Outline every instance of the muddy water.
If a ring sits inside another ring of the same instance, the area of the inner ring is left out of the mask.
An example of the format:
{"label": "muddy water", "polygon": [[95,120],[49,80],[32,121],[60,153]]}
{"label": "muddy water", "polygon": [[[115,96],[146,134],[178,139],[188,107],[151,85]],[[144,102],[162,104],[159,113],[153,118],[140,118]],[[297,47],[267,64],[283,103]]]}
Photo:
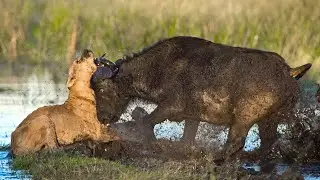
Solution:
{"label": "muddy water", "polygon": [[[29,113],[41,106],[53,104],[59,104],[64,102],[67,97],[67,92],[64,82],[53,82],[53,77],[47,69],[40,75],[36,73],[31,73],[22,77],[16,78],[13,82],[10,76],[6,79],[2,78],[0,81],[0,145],[5,145],[10,144],[10,134]],[[197,140],[207,144],[217,146],[221,148],[226,139],[227,133],[227,129],[218,127],[218,128],[202,122],[197,134]],[[164,138],[174,140],[179,140],[182,136],[184,122],[179,123],[167,121],[156,126],[155,131],[157,138]],[[8,151],[0,151],[0,179],[20,179],[31,178],[19,172],[13,171],[10,167],[10,159],[7,155]],[[121,121],[126,121],[131,120],[130,113],[136,106],[144,107],[150,114],[156,107],[156,105],[147,103],[140,100],[136,100],[131,102],[126,112],[121,117]],[[259,147],[260,143],[257,127],[255,125],[250,131],[246,141],[245,150],[249,151]],[[311,165],[298,166],[299,169],[307,179],[315,179],[320,178],[320,167],[316,164]],[[287,168],[288,165],[280,164],[278,166],[278,172],[281,173]],[[258,170],[259,166],[251,165],[251,167]],[[214,133],[206,133],[207,130],[216,132]],[[281,132],[281,126],[279,130]]]}
{"label": "muddy water", "polygon": [[[276,166],[277,174],[280,175],[290,168],[294,168],[301,173],[306,180],[316,180],[320,179],[320,163],[316,163],[312,164],[307,164],[298,166],[294,166],[286,164],[279,164]],[[244,164],[243,167],[248,168],[254,169],[255,171],[259,171],[260,169],[260,167],[256,165],[254,165]]]}

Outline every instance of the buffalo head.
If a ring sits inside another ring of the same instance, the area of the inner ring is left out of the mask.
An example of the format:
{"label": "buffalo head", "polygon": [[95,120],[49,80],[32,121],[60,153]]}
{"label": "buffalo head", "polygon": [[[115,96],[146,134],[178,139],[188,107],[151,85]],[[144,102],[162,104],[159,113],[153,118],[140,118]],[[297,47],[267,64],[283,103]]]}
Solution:
{"label": "buffalo head", "polygon": [[113,77],[118,73],[119,67],[118,65],[109,60],[104,57],[105,55],[104,53],[102,56],[94,59],[94,62],[98,68],[94,75],[93,76],[93,81],[96,82],[101,79],[101,80],[105,79],[109,79]]}

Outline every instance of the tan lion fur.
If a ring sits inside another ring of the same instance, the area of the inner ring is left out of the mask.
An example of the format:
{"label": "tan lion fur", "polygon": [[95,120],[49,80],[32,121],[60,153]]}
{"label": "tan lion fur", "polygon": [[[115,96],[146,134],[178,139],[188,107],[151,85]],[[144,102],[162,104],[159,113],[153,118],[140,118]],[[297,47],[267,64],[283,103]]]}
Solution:
{"label": "tan lion fur", "polygon": [[65,103],[61,105],[47,106],[42,107],[36,110],[26,117],[11,135],[11,143],[12,153],[15,155],[20,155],[31,152],[35,152],[44,149],[51,149],[56,148],[82,140],[90,139],[90,140],[106,142],[119,139],[116,133],[109,128],[105,128],[97,119],[96,106],[94,91],[90,87],[90,81],[92,74],[96,71],[97,67],[94,63],[93,53],[89,50],[85,50],[80,58],[72,63],[69,69],[69,73],[67,82],[67,86],[69,90],[69,96]]}

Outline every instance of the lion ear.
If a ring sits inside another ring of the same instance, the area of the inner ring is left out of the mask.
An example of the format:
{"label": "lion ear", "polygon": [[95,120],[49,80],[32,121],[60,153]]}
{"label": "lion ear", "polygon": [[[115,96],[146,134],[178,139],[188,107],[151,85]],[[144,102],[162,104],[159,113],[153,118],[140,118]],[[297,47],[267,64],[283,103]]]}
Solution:
{"label": "lion ear", "polygon": [[74,69],[76,68],[74,68],[76,64],[76,62],[75,60],[69,68],[68,77],[67,83],[67,87],[70,88],[74,84],[76,79],[75,77],[75,73]]}

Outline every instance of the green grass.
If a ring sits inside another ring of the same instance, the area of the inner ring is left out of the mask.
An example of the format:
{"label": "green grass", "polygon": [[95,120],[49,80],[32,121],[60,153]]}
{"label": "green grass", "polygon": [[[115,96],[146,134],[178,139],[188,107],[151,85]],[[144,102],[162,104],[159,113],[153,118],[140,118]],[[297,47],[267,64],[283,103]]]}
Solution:
{"label": "green grass", "polygon": [[186,168],[180,163],[171,162],[170,164],[160,163],[158,161],[150,159],[146,160],[140,159],[145,164],[153,164],[153,167],[151,166],[140,167],[132,165],[124,165],[119,162],[87,157],[77,156],[59,152],[54,153],[48,153],[32,154],[15,158],[12,165],[15,170],[24,170],[32,175],[33,179],[121,179],[125,180],[130,179],[134,180],[147,179],[202,179],[206,177],[214,180],[214,176],[206,173],[210,171],[199,171],[196,174],[196,169],[192,169],[195,165]]}
{"label": "green grass", "polygon": [[[297,66],[308,62],[312,62],[316,68],[320,63],[320,28],[319,23],[320,13],[318,9],[320,1],[308,0],[262,0],[258,1],[252,0],[219,0],[215,1],[207,0],[192,0],[188,1],[178,0],[164,0],[146,1],[134,0],[130,1],[102,0],[84,1],[80,2],[75,0],[67,1],[62,0],[48,1],[33,0],[21,1],[5,1],[0,1],[0,21],[4,22],[0,30],[0,59],[12,62],[16,61],[30,63],[54,63],[61,64],[63,69],[70,56],[84,48],[91,48],[98,54],[107,53],[108,58],[115,60],[130,52],[134,52],[163,38],[179,35],[188,35],[201,37],[218,43],[262,49],[276,52],[282,55],[291,66]],[[313,67],[308,74],[309,78],[314,79],[318,76],[320,71]],[[72,43],[72,34],[77,36]]]}

